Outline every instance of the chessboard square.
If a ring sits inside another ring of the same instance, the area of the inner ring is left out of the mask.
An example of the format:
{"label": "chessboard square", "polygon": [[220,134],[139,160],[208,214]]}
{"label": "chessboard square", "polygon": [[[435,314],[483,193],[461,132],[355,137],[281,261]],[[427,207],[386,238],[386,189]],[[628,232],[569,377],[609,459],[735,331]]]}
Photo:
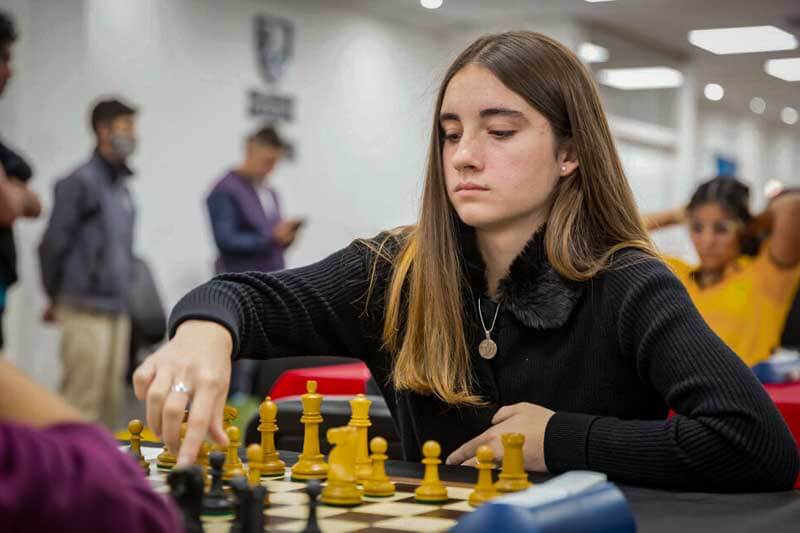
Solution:
{"label": "chessboard square", "polygon": [[204,533],[229,533],[231,526],[231,524],[227,522],[220,522],[216,523],[203,523],[203,529]]}
{"label": "chessboard square", "polygon": [[472,492],[473,492],[474,488],[464,487],[459,487],[447,486],[449,498],[457,500],[467,500]]}
{"label": "chessboard square", "polygon": [[417,516],[419,517],[440,518],[457,520],[466,513],[461,511],[446,509],[439,508],[431,511]]}
{"label": "chessboard square", "polygon": [[267,486],[269,493],[286,492],[300,490],[305,488],[306,484],[292,481],[274,480],[266,480],[262,480],[262,485]]}
{"label": "chessboard square", "polygon": [[447,510],[467,512],[472,512],[475,508],[470,505],[467,501],[458,501],[460,502],[445,505],[440,508]]}
{"label": "chessboard square", "polygon": [[307,523],[306,519],[299,520],[292,518],[269,515],[265,513],[264,519],[265,529],[272,532],[277,531],[298,530],[296,524],[300,524],[303,526],[298,529],[302,531]]}
{"label": "chessboard square", "polygon": [[[317,509],[317,513],[318,517],[323,518],[337,516],[348,512],[348,508],[326,506],[324,505],[318,505]],[[309,516],[308,515],[308,505],[304,505],[303,507],[305,510],[305,517]]]}
{"label": "chessboard square", "polygon": [[377,516],[374,514],[360,512],[360,510],[353,510],[334,517],[338,520],[350,522],[358,522],[363,523],[365,527],[377,520],[382,520],[391,516]]}
{"label": "chessboard square", "polygon": [[369,527],[369,523],[354,521],[339,520],[336,516],[335,518],[319,519],[319,525],[322,532],[329,533],[347,533],[359,531],[362,531]]}
{"label": "chessboard square", "polygon": [[395,492],[395,494],[391,496],[383,497],[379,497],[363,496],[364,502],[372,502],[376,503],[383,502],[392,502],[407,499],[410,501],[413,501],[413,493],[403,492]]}
{"label": "chessboard square", "polygon": [[142,454],[146,460],[151,461],[155,459],[164,451],[162,448],[141,447]]}
{"label": "chessboard square", "polygon": [[262,473],[261,477],[264,481],[272,479],[273,480],[288,479],[291,477],[291,473],[290,469],[286,469],[282,474],[265,475]]}
{"label": "chessboard square", "polygon": [[275,492],[269,494],[269,498],[270,504],[295,505],[307,504],[308,500],[308,495],[303,492],[294,492],[288,491],[286,492]]}
{"label": "chessboard square", "polygon": [[416,489],[419,485],[412,484],[400,482],[395,482],[395,488],[397,492],[401,492],[414,493]]}
{"label": "chessboard square", "polygon": [[405,503],[418,504],[417,500],[413,494],[409,494],[397,499],[392,500],[392,501],[400,503]]}
{"label": "chessboard square", "polygon": [[437,508],[437,506],[433,505],[418,503],[386,502],[363,505],[357,511],[364,513],[391,516],[412,516],[428,512]]}
{"label": "chessboard square", "polygon": [[413,516],[405,516],[379,521],[371,525],[378,528],[392,529],[402,531],[408,531],[421,532],[419,531],[431,532],[446,531],[452,528],[457,523],[455,520],[440,518],[433,518]]}
{"label": "chessboard square", "polygon": [[429,502],[418,500],[413,500],[417,503],[430,505],[434,505],[438,508],[440,508],[460,502],[465,500],[449,498],[447,500],[434,502]]}
{"label": "chessboard square", "polygon": [[[269,516],[277,516],[287,518],[307,519],[309,511],[309,505],[291,505],[268,508],[264,513]],[[317,511],[318,517],[328,517],[346,513],[348,509],[323,506],[318,506]]]}
{"label": "chessboard square", "polygon": [[[163,450],[163,448],[141,447],[141,451],[142,455],[148,462],[153,460],[157,458]],[[118,450],[126,454],[129,454],[131,449],[129,445],[118,445]]]}
{"label": "chessboard square", "polygon": [[[305,530],[307,525],[307,520],[290,520],[278,517],[268,517],[265,523],[266,530],[267,530],[273,533],[278,533],[301,532]],[[279,522],[275,522],[274,518],[278,518]],[[207,530],[205,533],[209,533]]]}

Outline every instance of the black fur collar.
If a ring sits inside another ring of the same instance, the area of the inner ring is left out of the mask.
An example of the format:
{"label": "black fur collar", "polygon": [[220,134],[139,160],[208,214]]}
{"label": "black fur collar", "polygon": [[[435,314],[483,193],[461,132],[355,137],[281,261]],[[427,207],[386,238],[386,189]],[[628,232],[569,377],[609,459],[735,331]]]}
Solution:
{"label": "black fur collar", "polygon": [[[583,291],[581,283],[570,281],[560,276],[547,260],[544,245],[545,228],[543,226],[534,234],[521,253],[512,263],[508,275],[501,280],[499,288],[499,300],[504,308],[512,312],[518,320],[528,327],[539,329],[555,329],[565,324]],[[476,243],[474,229],[458,222],[463,263],[472,294],[486,294],[485,266]]]}

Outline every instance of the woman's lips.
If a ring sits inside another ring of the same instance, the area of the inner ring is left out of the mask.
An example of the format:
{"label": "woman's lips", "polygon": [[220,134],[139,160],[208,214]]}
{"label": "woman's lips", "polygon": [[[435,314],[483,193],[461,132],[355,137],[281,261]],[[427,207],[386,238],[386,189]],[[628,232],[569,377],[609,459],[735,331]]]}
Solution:
{"label": "woman's lips", "polygon": [[466,191],[486,191],[489,189],[486,187],[478,184],[467,182],[461,182],[455,187],[455,192]]}

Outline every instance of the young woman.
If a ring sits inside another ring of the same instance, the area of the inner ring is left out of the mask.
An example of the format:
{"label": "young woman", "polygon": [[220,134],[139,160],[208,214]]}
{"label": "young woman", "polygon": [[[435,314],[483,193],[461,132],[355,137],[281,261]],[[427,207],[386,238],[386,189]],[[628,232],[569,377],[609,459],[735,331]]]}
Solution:
{"label": "young woman", "polygon": [[668,263],[687,289],[692,300],[711,328],[750,366],[768,358],[773,350],[778,347],[786,319],[800,283],[800,192],[787,192],[774,199],[763,213],[754,218],[749,212],[749,187],[731,177],[718,177],[700,185],[692,197],[688,206],[644,216],[648,229],[655,229],[688,221],[691,238],[700,260],[699,266],[690,265],[677,258],[668,258]]}
{"label": "young woman", "polygon": [[[525,468],[536,471],[599,470],[622,482],[697,489],[740,490],[778,490],[790,487],[798,472],[798,451],[778,412],[749,370],[707,327],[676,277],[657,259],[635,207],[592,79],[573,53],[547,37],[528,31],[481,37],[457,58],[444,77],[436,105],[422,204],[417,224],[356,242],[314,265],[270,274],[252,273],[221,276],[187,294],[171,313],[172,340],[138,369],[134,377],[137,396],[147,400],[148,424],[175,450],[184,409],[192,401],[188,430],[178,461],[190,463],[207,431],[218,441],[224,441],[220,419],[233,357],[265,358],[314,354],[339,354],[360,357],[370,368],[396,421],[407,461],[419,459],[423,441],[438,440],[449,463],[470,463],[479,445],[488,444],[501,456],[500,434],[513,431],[525,433]],[[665,420],[669,407],[679,414]]]}

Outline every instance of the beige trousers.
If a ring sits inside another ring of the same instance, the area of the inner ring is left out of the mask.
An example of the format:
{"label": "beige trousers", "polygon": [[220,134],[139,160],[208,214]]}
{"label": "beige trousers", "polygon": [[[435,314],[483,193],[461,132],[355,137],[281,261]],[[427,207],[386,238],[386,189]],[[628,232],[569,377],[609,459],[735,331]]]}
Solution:
{"label": "beige trousers", "polygon": [[124,376],[128,359],[130,332],[130,318],[126,315],[89,311],[61,304],[56,310],[56,317],[62,329],[60,348],[62,375],[60,390],[65,400],[91,420],[100,423],[112,431],[120,429],[116,426],[124,389]]}

